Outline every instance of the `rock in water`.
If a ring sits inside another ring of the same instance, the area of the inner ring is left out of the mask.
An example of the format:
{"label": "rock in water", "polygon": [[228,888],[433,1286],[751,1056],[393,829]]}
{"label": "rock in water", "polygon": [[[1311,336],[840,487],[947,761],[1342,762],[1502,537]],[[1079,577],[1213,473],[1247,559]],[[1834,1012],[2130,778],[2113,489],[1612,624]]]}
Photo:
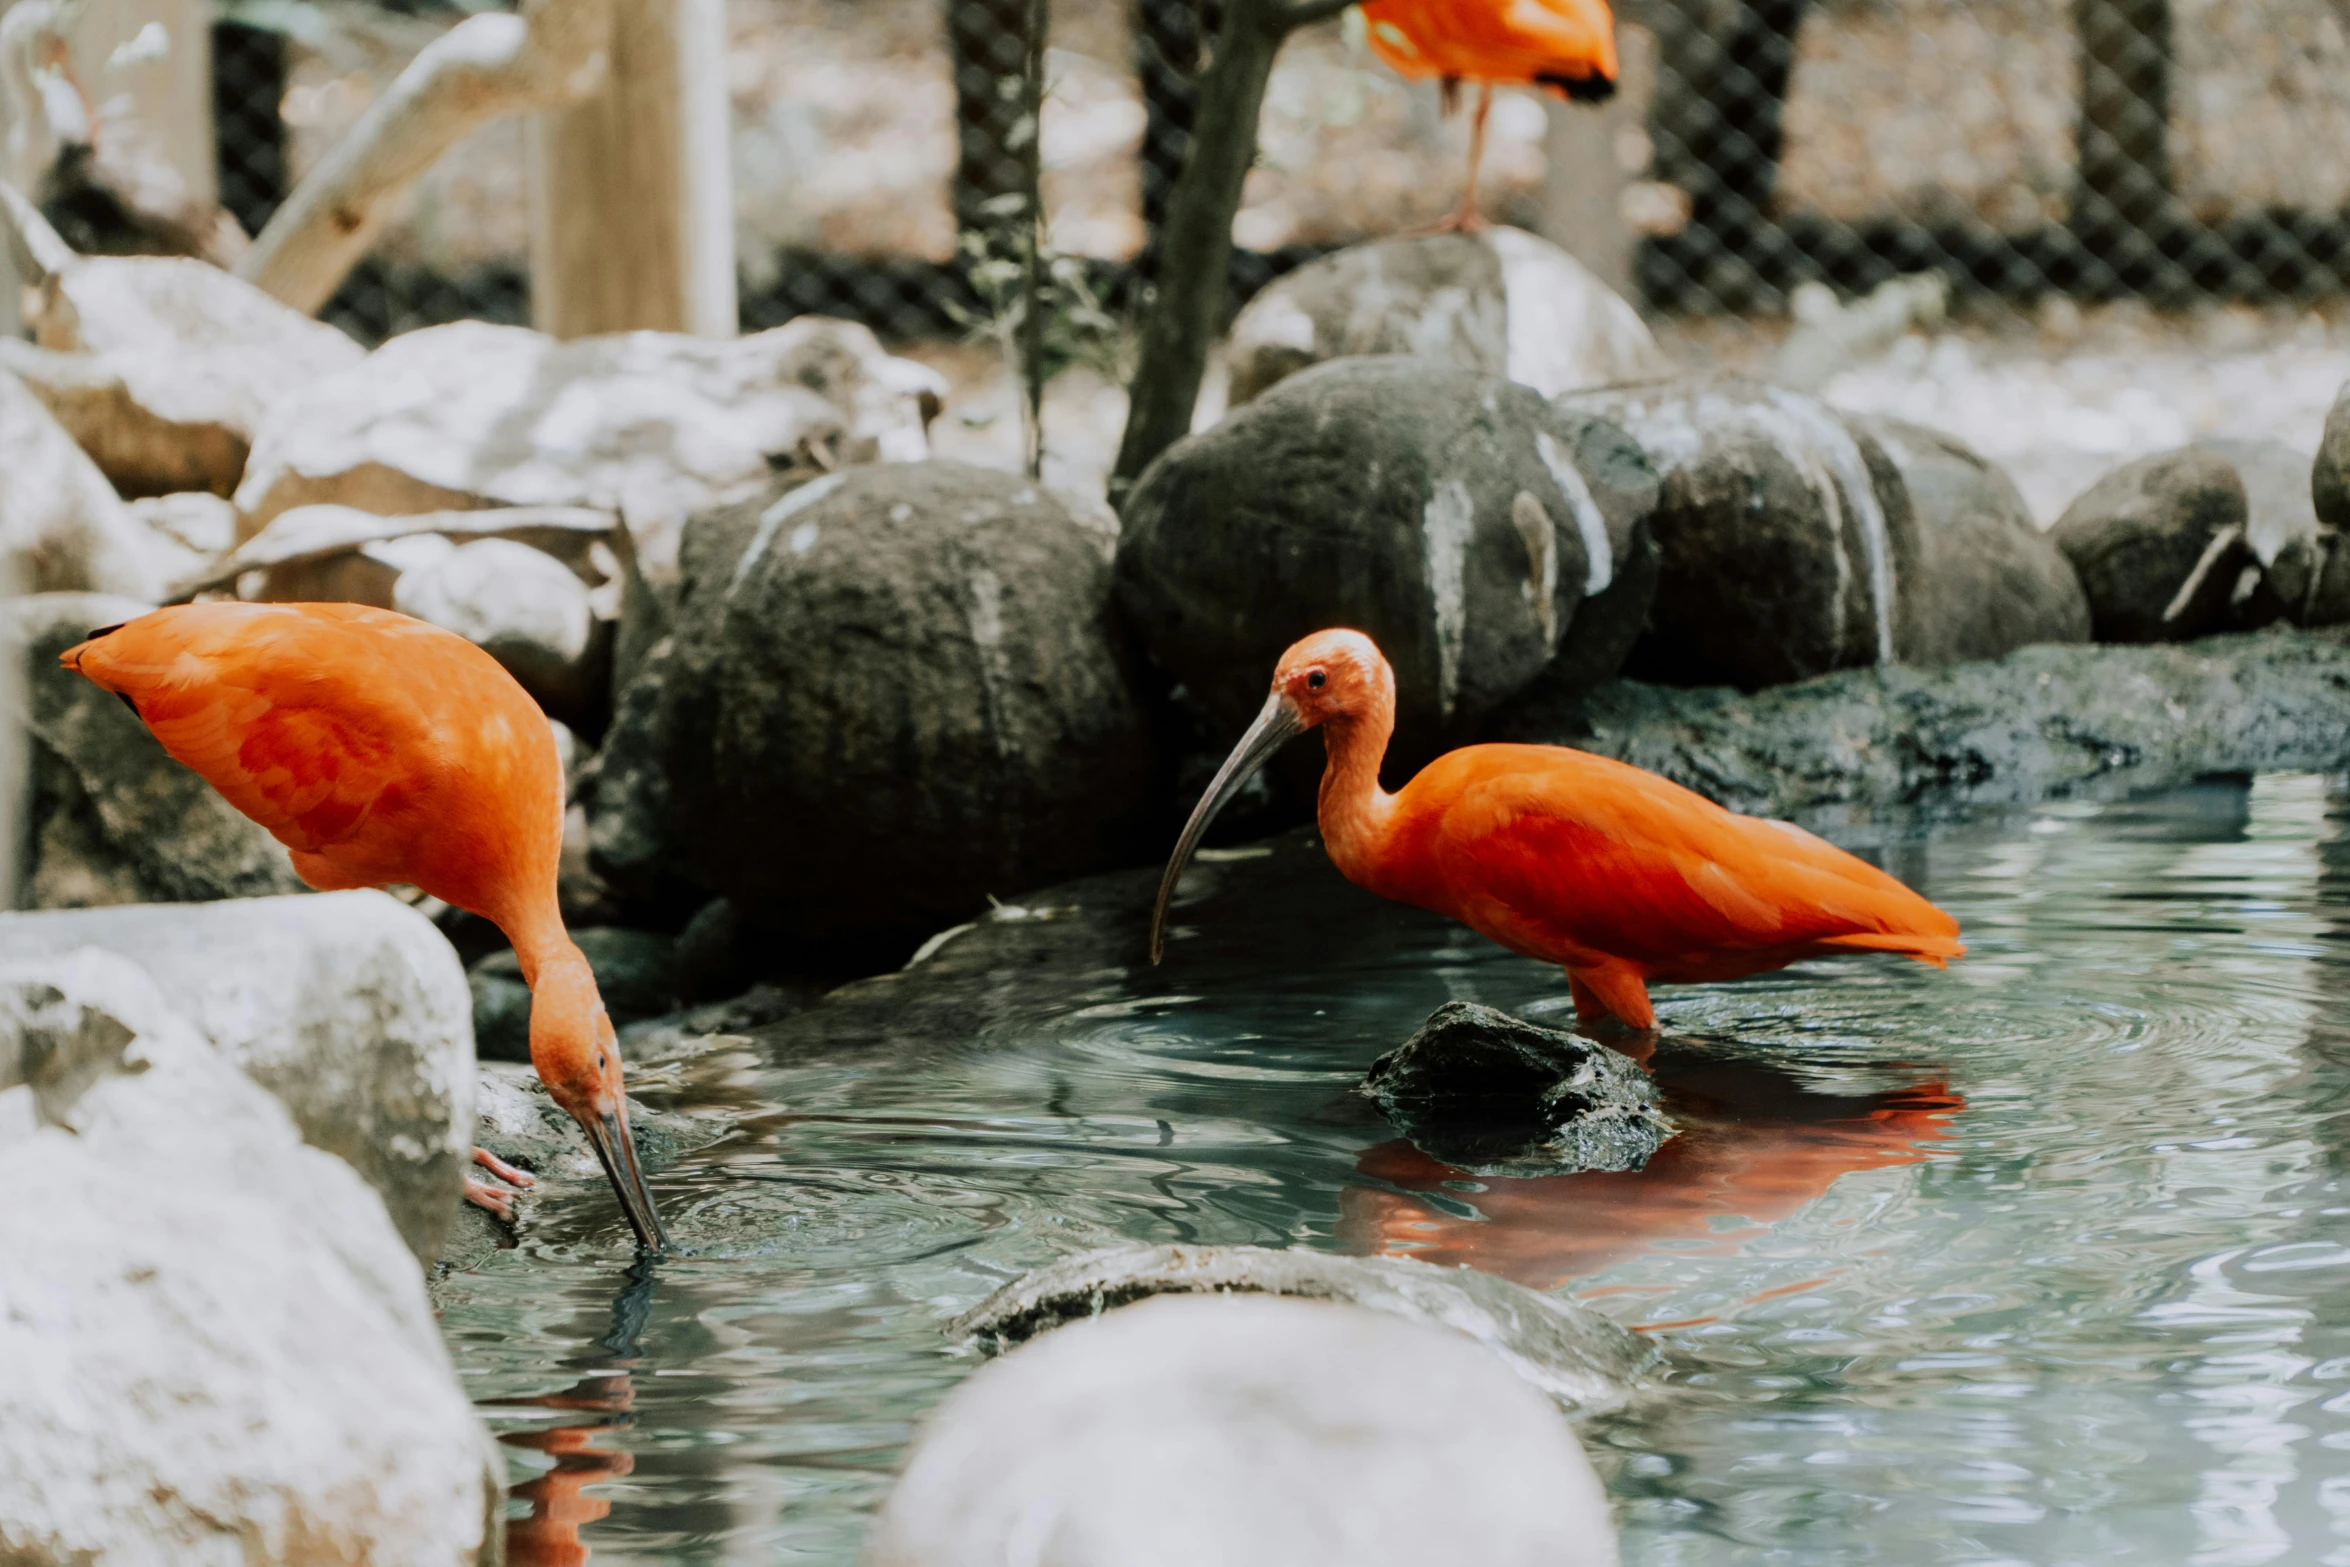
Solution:
{"label": "rock in water", "polygon": [[364,891],[190,905],[155,905],[0,916],[0,960],[41,962],[88,947],[121,954],[141,966],[220,1053],[278,1099],[310,1145],[341,1157],[377,1190],[408,1247],[429,1267],[454,1217],[471,1145],[472,1044],[469,997],[456,955],[427,918],[382,892]]}
{"label": "rock in water", "polygon": [[1900,474],[1878,443],[1811,396],[1730,378],[1704,377],[1571,394],[1559,404],[1611,421],[1631,433],[1661,477],[1662,495],[1653,524],[1662,562],[1648,629],[1626,668],[1640,678],[1675,684],[1728,684],[1750,690],[1901,657],[1903,587],[1923,569],[1918,531]]}
{"label": "rock in water", "polygon": [[1234,733],[1260,710],[1277,656],[1296,638],[1328,626],[1353,626],[1374,637],[1396,670],[1399,710],[1391,766],[1404,769],[1474,735],[1487,717],[1543,675],[1586,686],[1611,676],[1638,633],[1656,578],[1648,525],[1658,491],[1647,461],[1622,431],[1595,417],[1558,410],[1522,385],[1394,356],[1339,360],[1293,377],[1208,432],[1181,441],[1150,465],[1128,500],[1116,563],[1119,602],[1155,660]]}
{"label": "rock in water", "polygon": [[1231,405],[1246,403],[1291,374],[1328,360],[1361,355],[1406,355],[1513,380],[1544,395],[1667,374],[1671,367],[1637,312],[1564,250],[1525,231],[1504,227],[1467,234],[1449,233],[1379,240],[1350,247],[1288,273],[1257,294],[1234,321],[1228,345]]}
{"label": "rock in water", "polygon": [[672,842],[701,886],[732,899],[750,928],[801,939],[913,941],[1003,895],[1150,853],[1158,784],[1152,739],[1125,641],[1110,612],[1108,570],[1095,539],[1037,486],[1016,477],[947,461],[850,469],[759,502],[699,516],[689,530],[674,635],[621,696],[591,811],[598,870],[625,889],[669,873]]}
{"label": "rock in water", "polygon": [[1422,1151],[1445,1164],[1477,1176],[1530,1177],[1588,1170],[1640,1170],[1673,1130],[1658,1109],[1654,1085],[1635,1063],[1604,1046],[1473,1003],[1451,1002],[1437,1009],[1411,1038],[1373,1063],[1361,1088]]}
{"label": "rock in water", "polygon": [[303,1145],[282,1108],[216,1053],[137,966],[114,954],[80,950],[0,967],[0,1288],[0,1560],[27,1567],[98,1563],[280,1564],[334,1561],[457,1566],[498,1561],[502,1465],[449,1364],[415,1264],[375,1195],[342,1161]]}
{"label": "rock in water", "polygon": [[234,809],[195,773],[176,761],[119,699],[58,664],[58,655],[99,627],[128,620],[152,607],[149,603],[97,595],[60,593],[20,599],[0,609],[0,656],[20,660],[29,701],[31,765],[26,804],[26,854],[14,900],[19,907],[56,908],[155,902],[191,902],[303,891],[284,849],[266,830]]}
{"label": "rock in water", "polygon": [[2095,638],[2101,642],[2184,641],[2223,628],[2242,571],[2256,560],[2247,537],[2248,507],[2244,487],[2233,463],[2210,451],[2189,448],[2140,459],[2108,474],[2072,503],[2051,530],[2052,539],[2073,564],[2088,598]]}
{"label": "rock in water", "polygon": [[2021,493],[2006,473],[1952,437],[1892,418],[1864,416],[1849,421],[1883,450],[1901,477],[1917,532],[1918,562],[1908,577],[1898,583],[1897,654],[1902,662],[1927,666],[2001,657],[2020,647],[2038,643],[2080,643],[2090,639],[2088,604],[2072,565],[2034,523]]}
{"label": "rock in water", "polygon": [[672,578],[681,527],[693,511],[760,493],[780,467],[824,472],[850,462],[917,457],[926,452],[925,409],[936,407],[936,376],[923,367],[885,355],[865,327],[803,316],[771,331],[720,341],[646,331],[564,342],[517,327],[463,321],[398,336],[346,371],[324,378],[265,419],[236,497],[248,537],[290,507],[326,501],[393,516],[498,504],[590,506],[625,514],[649,575]]}
{"label": "rock in water", "polygon": [[1445,1331],[1331,1303],[1262,1299],[1158,1299],[1063,1329],[978,1372],[948,1396],[916,1438],[902,1476],[877,1517],[866,1560],[874,1567],[994,1567],[1010,1561],[1050,1561],[1062,1567],[1417,1567],[1448,1561],[1488,1567],[1614,1567],[1616,1536],[1602,1487],[1565,1421],[1491,1357]]}

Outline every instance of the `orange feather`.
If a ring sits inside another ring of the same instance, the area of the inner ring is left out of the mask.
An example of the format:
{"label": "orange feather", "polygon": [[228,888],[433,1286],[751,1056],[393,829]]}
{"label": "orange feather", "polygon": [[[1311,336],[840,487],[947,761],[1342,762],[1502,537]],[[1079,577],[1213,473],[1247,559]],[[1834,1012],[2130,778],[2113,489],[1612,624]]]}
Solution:
{"label": "orange feather", "polygon": [[1361,7],[1371,48],[1386,64],[1407,77],[1464,80],[1486,85],[1540,86],[1566,97],[1602,95],[1614,86],[1619,67],[1611,10],[1605,0],[1371,0]]}

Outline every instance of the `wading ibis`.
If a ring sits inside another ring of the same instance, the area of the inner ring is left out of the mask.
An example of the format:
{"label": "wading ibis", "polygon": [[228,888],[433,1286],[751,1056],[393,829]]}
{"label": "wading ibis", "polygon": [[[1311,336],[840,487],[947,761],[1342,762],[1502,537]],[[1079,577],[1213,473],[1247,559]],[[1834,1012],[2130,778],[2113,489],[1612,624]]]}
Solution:
{"label": "wading ibis", "polygon": [[1647,984],[1716,981],[1765,972],[1811,956],[1890,951],[1938,967],[1963,954],[1956,920],[1895,879],[1792,824],[1735,814],[1666,779],[1623,763],[1559,746],[1475,745],[1441,755],[1394,795],[1379,787],[1379,768],[1394,726],[1395,680],[1387,660],[1364,634],[1329,629],[1298,641],[1280,658],[1266,705],[1213,779],[1178,839],[1159,890],[1150,937],[1153,962],[1162,956],[1166,910],[1180,875],[1217,810],[1290,738],[1319,726],[1328,748],[1317,817],[1327,853],[1346,878],[1377,894],[1448,915],[1512,951],[1566,968],[1578,1016],[1588,1024],[1608,1016],[1641,1031],[1656,1026]]}
{"label": "wading ibis", "polygon": [[1613,16],[1607,0],[1370,0],[1361,7],[1371,48],[1388,65],[1406,77],[1441,80],[1447,112],[1454,107],[1460,82],[1475,82],[1479,95],[1472,119],[1467,183],[1460,209],[1437,227],[1471,231],[1483,223],[1476,210],[1477,179],[1494,85],[1534,86],[1573,101],[1603,102],[1616,91],[1618,68]]}
{"label": "wading ibis", "polygon": [[[493,921],[512,943],[533,996],[528,1035],[533,1065],[551,1097],[581,1125],[642,1245],[658,1249],[667,1241],[631,1141],[618,1043],[587,960],[565,932],[557,898],[565,783],[550,727],[534,702],[490,656],[456,635],[398,613],[349,604],[251,604],[222,602],[164,608],[99,632],[62,655],[62,663],[125,700],[169,752],[287,846],[298,875],[320,891],[406,884]],[[503,1215],[510,1201],[498,1190],[469,1177],[468,1199]],[[529,1179],[477,1150],[476,1162],[519,1185]]]}

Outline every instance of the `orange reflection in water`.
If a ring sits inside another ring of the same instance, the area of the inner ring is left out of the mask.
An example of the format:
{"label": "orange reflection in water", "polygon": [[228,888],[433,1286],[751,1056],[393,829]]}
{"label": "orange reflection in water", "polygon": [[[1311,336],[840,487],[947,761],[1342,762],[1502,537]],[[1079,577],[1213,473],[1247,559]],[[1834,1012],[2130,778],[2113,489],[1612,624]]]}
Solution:
{"label": "orange reflection in water", "polygon": [[590,1376],[567,1391],[521,1402],[549,1408],[603,1412],[613,1417],[590,1423],[507,1433],[499,1439],[509,1445],[543,1452],[556,1459],[552,1470],[512,1488],[511,1495],[529,1502],[530,1515],[508,1521],[506,1533],[506,1557],[509,1567],[578,1567],[589,1559],[591,1548],[580,1540],[580,1529],[609,1515],[611,1502],[584,1494],[585,1488],[627,1475],[634,1468],[632,1455],[593,1446],[602,1433],[628,1424],[634,1396],[633,1381],[626,1370]]}
{"label": "orange reflection in water", "polygon": [[[1788,1073],[1749,1058],[1706,1054],[1703,1047],[1667,1042],[1650,1063],[1679,1133],[1638,1172],[1592,1172],[1526,1179],[1464,1176],[1399,1139],[1370,1148],[1358,1161],[1358,1173],[1400,1191],[1352,1185],[1340,1194],[1339,1240],[1352,1252],[1401,1254],[1441,1265],[1468,1265],[1537,1289],[1551,1289],[1667,1242],[1705,1241],[1696,1254],[1727,1254],[1819,1196],[1846,1173],[1922,1162],[1930,1144],[1949,1136],[1942,1123],[1965,1108],[1964,1100],[1940,1081],[1856,1098],[1807,1090]],[[1413,1190],[1441,1194],[1443,1205],[1475,1211],[1471,1219],[1408,1195]],[[1752,1221],[1733,1229],[1718,1225],[1726,1217]],[[1472,1190],[1445,1190],[1447,1182],[1472,1182]]]}

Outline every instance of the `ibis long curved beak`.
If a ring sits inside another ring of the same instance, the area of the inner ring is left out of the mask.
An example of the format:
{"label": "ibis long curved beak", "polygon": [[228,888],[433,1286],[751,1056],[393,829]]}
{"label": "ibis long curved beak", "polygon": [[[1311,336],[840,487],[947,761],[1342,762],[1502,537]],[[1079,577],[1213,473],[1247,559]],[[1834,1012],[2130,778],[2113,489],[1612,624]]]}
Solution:
{"label": "ibis long curved beak", "polygon": [[667,1249],[668,1240],[640,1166],[636,1150],[627,1125],[626,1104],[623,1100],[616,1109],[576,1117],[596,1154],[642,1247],[654,1251]]}
{"label": "ibis long curved beak", "polygon": [[1170,857],[1156,900],[1151,926],[1150,955],[1154,965],[1163,958],[1165,916],[1177,883],[1212,819],[1282,745],[1309,727],[1295,704],[1285,695],[1275,691],[1215,775],[1186,824]]}

